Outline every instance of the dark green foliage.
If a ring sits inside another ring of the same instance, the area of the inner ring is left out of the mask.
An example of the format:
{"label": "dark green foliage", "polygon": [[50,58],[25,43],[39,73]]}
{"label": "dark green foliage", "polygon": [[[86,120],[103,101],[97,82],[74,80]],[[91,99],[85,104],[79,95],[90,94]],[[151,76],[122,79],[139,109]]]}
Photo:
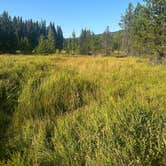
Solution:
{"label": "dark green foliage", "polygon": [[16,44],[16,36],[14,30],[14,26],[13,26],[11,17],[9,16],[7,12],[5,12],[1,15],[0,16],[0,53],[3,52],[14,52],[17,42]]}
{"label": "dark green foliage", "polygon": [[150,44],[151,49],[153,49],[159,54],[159,58],[161,58],[166,57],[166,17],[166,1],[164,0],[145,0],[147,8],[147,14],[149,22],[149,26],[148,30],[150,34],[150,35],[146,37],[151,41],[151,46]]}
{"label": "dark green foliage", "polygon": [[[11,18],[6,11],[0,16],[0,53],[14,53],[18,50],[19,50],[23,53],[32,53],[32,52],[37,46],[39,41],[39,37],[44,36],[45,39],[48,35],[48,42],[50,42],[50,47],[48,52],[46,53],[52,53],[55,51],[54,47],[55,47],[60,50],[64,49],[63,48],[63,33],[61,27],[58,26],[56,30],[54,24],[50,23],[51,24],[47,27],[45,21],[38,22],[38,21],[35,22],[31,20],[33,19],[22,21],[24,20],[20,17],[15,17]],[[49,34],[49,32],[51,33],[53,34]]]}
{"label": "dark green foliage", "polygon": [[83,29],[79,37],[76,37],[76,35],[74,31],[72,34],[72,38],[65,39],[64,44],[64,49],[65,49],[67,53],[75,54],[77,53],[85,55],[95,55],[101,53],[103,49],[102,42],[102,35],[96,35],[92,32],[89,30]]}
{"label": "dark green foliage", "polygon": [[56,50],[55,43],[56,41],[55,36],[55,32],[53,30],[49,29],[48,34],[48,39],[47,43],[48,47],[48,53],[55,53],[55,48]]}
{"label": "dark green foliage", "polygon": [[24,37],[25,38],[21,38],[20,45],[20,47],[19,47],[22,53],[31,53],[31,46],[30,46],[28,38]]}
{"label": "dark green foliage", "polygon": [[122,20],[120,24],[122,28],[124,31],[122,40],[124,44],[122,49],[127,51],[127,53],[149,54],[156,53],[158,54],[160,59],[166,56],[166,47],[165,49],[166,41],[166,25],[165,27],[166,22],[165,18],[166,12],[166,1],[164,0],[145,0],[145,5],[141,5],[139,2],[135,8],[130,3],[129,5],[124,16],[122,16]]}
{"label": "dark green foliage", "polygon": [[92,32],[89,30],[83,29],[80,36],[79,41],[79,46],[80,54],[86,54],[84,55],[92,54],[91,50],[92,52]]}
{"label": "dark green foliage", "polygon": [[48,34],[48,36],[46,38],[43,36],[40,37],[38,45],[35,50],[36,53],[39,54],[50,54],[55,53],[56,48],[55,45],[56,41],[55,43],[55,36],[54,32],[50,27]]}
{"label": "dark green foliage", "polygon": [[35,52],[38,54],[48,54],[49,50],[48,45],[48,40],[43,36],[41,36],[39,40],[38,46],[36,47]]}
{"label": "dark green foliage", "polygon": [[64,39],[62,30],[60,26],[57,26],[57,32],[56,36],[57,34],[56,38],[57,36],[56,41],[56,48],[60,50],[60,52],[63,48],[63,45]]}
{"label": "dark green foliage", "polygon": [[134,15],[133,12],[134,8],[132,4],[131,3],[128,5],[128,9],[127,7],[124,17],[123,15],[120,23],[121,28],[125,31],[123,31],[122,42],[122,47],[123,49],[126,53],[127,54],[131,53],[132,38],[131,33],[132,27],[132,23]]}

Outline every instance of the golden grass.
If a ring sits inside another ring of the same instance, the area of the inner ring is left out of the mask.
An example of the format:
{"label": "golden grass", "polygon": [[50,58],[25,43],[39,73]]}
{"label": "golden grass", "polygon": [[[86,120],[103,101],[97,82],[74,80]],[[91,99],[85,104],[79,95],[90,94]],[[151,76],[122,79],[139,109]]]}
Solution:
{"label": "golden grass", "polygon": [[165,151],[166,147],[165,123],[166,115],[166,67],[162,65],[151,65],[147,58],[129,57],[125,58],[80,56],[76,57],[50,56],[6,56],[0,56],[0,120],[1,126],[0,135],[2,139],[0,143],[1,148],[0,153],[1,160],[0,165],[103,165],[164,165],[166,161]]}

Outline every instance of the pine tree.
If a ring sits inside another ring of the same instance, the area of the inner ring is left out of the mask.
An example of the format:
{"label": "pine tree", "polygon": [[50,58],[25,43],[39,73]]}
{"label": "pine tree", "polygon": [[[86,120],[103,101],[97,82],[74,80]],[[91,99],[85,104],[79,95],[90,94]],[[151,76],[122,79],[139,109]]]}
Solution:
{"label": "pine tree", "polygon": [[8,14],[8,12],[3,12],[3,13],[0,17],[0,52],[14,52],[15,49],[17,45],[16,38],[16,36],[14,32],[14,28],[13,26],[11,17]]}
{"label": "pine tree", "polygon": [[47,45],[48,49],[48,53],[55,53],[56,49],[55,44],[55,35],[51,28],[50,27],[48,34],[48,38],[47,43],[48,41]]}
{"label": "pine tree", "polygon": [[124,32],[123,35],[122,41],[123,49],[125,50],[126,54],[129,54],[131,52],[132,44],[132,38],[131,34],[132,24],[134,16],[134,8],[132,4],[130,2],[124,16],[123,15],[120,23],[120,25]]}
{"label": "pine tree", "polygon": [[91,53],[92,49],[92,35],[90,30],[82,29],[82,30],[79,40],[79,48],[80,54],[85,54],[85,55],[89,54],[93,54]]}
{"label": "pine tree", "polygon": [[[40,22],[36,21],[35,22],[31,19],[23,21],[22,17],[10,17],[7,12],[3,12],[3,13],[0,17],[0,53],[13,53],[19,50],[25,50],[25,45],[27,44],[27,50],[31,51],[38,46],[38,42],[41,35],[45,38],[49,38],[49,41],[46,41],[52,44],[48,47],[51,47],[50,50],[48,48],[48,52],[54,52],[52,51],[55,46],[59,49],[63,49],[63,33],[61,27],[58,26],[58,35],[57,37],[57,32],[54,24],[52,22],[47,28],[45,20]],[[53,40],[52,34],[50,35],[49,33],[50,27],[54,35],[54,39]],[[53,47],[52,41],[54,40],[54,45]],[[58,45],[56,45],[56,41],[58,41]]]}
{"label": "pine tree", "polygon": [[147,8],[149,19],[150,22],[148,31],[150,32],[150,35],[146,37],[148,37],[148,39],[152,41],[151,49],[153,49],[158,53],[160,60],[162,57],[166,57],[166,18],[165,20],[166,12],[166,1],[164,0],[145,0]]}
{"label": "pine tree", "polygon": [[146,8],[142,5],[139,3],[138,3],[134,11],[134,15],[132,23],[132,30],[131,28],[130,33],[132,40],[132,49],[133,49],[135,53],[142,54],[146,52],[148,53],[149,52],[150,54],[150,50],[148,50],[149,44],[150,46],[150,42],[147,37],[148,35],[149,37],[149,30],[148,32],[149,26],[149,19],[147,17]]}
{"label": "pine tree", "polygon": [[56,48],[60,50],[60,52],[63,48],[63,45],[64,39],[62,30],[60,26],[57,26],[57,36],[56,41],[57,45],[56,43]]}
{"label": "pine tree", "polygon": [[21,52],[24,53],[31,53],[31,48],[29,43],[28,38],[24,37],[25,38],[21,38],[20,47]]}
{"label": "pine tree", "polygon": [[36,53],[39,54],[48,54],[49,52],[48,44],[48,40],[43,36],[40,36],[39,43],[35,50]]}

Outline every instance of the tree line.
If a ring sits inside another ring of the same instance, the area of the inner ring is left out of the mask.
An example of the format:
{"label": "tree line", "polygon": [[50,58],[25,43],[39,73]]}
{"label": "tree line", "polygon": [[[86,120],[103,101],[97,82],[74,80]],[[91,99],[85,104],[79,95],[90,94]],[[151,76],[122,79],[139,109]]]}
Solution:
{"label": "tree line", "polygon": [[122,30],[115,33],[111,33],[108,26],[102,35],[96,35],[89,30],[83,29],[80,36],[78,39],[75,39],[75,35],[73,32],[72,38],[67,40],[66,49],[71,52],[78,52],[82,54],[93,53],[91,54],[101,53],[109,56],[111,52],[115,53],[116,52],[127,55],[140,55],[144,54],[151,55],[157,55],[160,59],[166,56],[166,0],[144,0],[144,4],[139,3],[134,7],[130,2],[128,7],[123,15],[119,24]]}
{"label": "tree line", "polygon": [[120,24],[121,28],[123,29],[123,33],[121,38],[122,42],[122,49],[126,51],[127,54],[131,53],[134,54],[152,54],[156,53],[159,55],[159,59],[166,56],[166,1],[164,0],[144,0],[144,5],[143,5],[139,3],[135,7],[130,3],[127,8],[125,13],[122,17]]}
{"label": "tree line", "polygon": [[53,53],[56,49],[61,50],[63,49],[63,41],[64,39],[62,30],[60,26],[55,27],[54,23],[50,23],[48,27],[46,24],[46,21],[36,22],[31,19],[27,20],[23,20],[22,17],[13,17],[9,16],[8,12],[4,11],[2,15],[0,15],[0,53],[17,53],[15,52],[19,51],[22,53],[30,53],[34,52],[39,53]]}
{"label": "tree line", "polygon": [[74,31],[73,30],[72,36],[71,38],[65,39],[64,48],[65,49],[67,53],[72,54],[92,55],[102,54],[105,55],[110,55],[111,52],[118,50],[120,50],[120,44],[119,42],[121,31],[115,32],[110,32],[110,28],[108,25],[105,30],[102,34],[96,34],[92,31],[87,29],[82,29],[81,32],[80,36],[77,38]]}
{"label": "tree line", "polygon": [[47,27],[45,21],[37,22],[30,20],[23,21],[22,17],[15,17],[11,18],[6,11],[0,17],[0,52],[15,52],[18,50],[24,53],[28,52],[41,53],[39,54],[55,53],[58,49],[58,52],[63,50],[63,52],[70,54],[88,54],[92,55],[101,54],[109,55],[116,52],[127,55],[156,54],[161,58],[166,56],[166,0],[144,0],[144,4],[138,3],[135,7],[130,3],[123,16],[120,22],[121,30],[117,32],[111,32],[108,25],[105,30],[102,34],[96,34],[90,30],[86,29],[82,29],[80,36],[77,38],[75,32],[72,33],[72,37],[64,39],[62,30],[60,26],[55,27],[54,23],[50,23]]}

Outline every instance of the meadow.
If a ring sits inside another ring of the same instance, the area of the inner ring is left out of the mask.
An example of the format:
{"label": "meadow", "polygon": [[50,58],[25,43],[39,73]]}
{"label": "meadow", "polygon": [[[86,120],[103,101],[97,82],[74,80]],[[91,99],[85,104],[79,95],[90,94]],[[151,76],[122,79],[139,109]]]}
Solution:
{"label": "meadow", "polygon": [[5,166],[49,166],[56,165],[61,166],[74,165],[113,165],[117,166],[142,165],[165,165],[166,161],[166,66],[162,65],[149,63],[148,58],[128,57],[124,58],[108,57],[92,57],[86,56],[82,57],[44,56],[12,56],[2,55],[0,58],[0,165]]}

